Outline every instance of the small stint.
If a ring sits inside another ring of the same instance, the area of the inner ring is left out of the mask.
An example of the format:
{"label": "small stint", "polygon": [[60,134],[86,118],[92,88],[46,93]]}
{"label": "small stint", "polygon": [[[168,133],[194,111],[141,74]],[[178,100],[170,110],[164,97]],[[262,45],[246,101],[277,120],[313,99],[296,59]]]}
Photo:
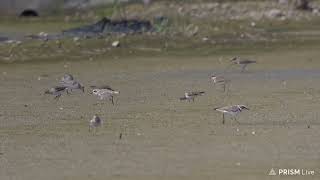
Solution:
{"label": "small stint", "polygon": [[84,86],[79,82],[74,79],[74,77],[70,74],[66,74],[62,77],[60,82],[61,86],[66,87],[66,91],[68,95],[69,93],[73,91],[71,90],[76,90],[78,89],[82,91],[82,92],[86,91],[84,90]]}
{"label": "small stint", "polygon": [[66,90],[66,87],[62,86],[57,86],[50,88],[51,89],[45,91],[45,94],[50,94],[56,96],[53,98],[57,100],[61,97],[62,93],[63,92]]}
{"label": "small stint", "polygon": [[90,133],[93,129],[94,133],[96,133],[98,127],[102,126],[102,121],[98,115],[94,115],[93,117],[89,122],[89,131]]}
{"label": "small stint", "polygon": [[92,89],[92,94],[97,95],[95,96],[99,96],[100,100],[104,100],[109,99],[107,100],[111,101],[112,105],[114,105],[114,95],[116,95],[120,94],[120,91],[117,91],[113,89],[109,86],[107,85],[103,85],[105,86],[90,86],[93,90]]}
{"label": "small stint", "polygon": [[240,124],[237,120],[236,117],[241,111],[242,113],[242,110],[249,110],[249,108],[244,105],[234,105],[230,106],[227,106],[213,109],[222,113],[223,113],[223,119],[222,124],[226,123],[225,122],[225,114],[227,114],[231,115],[233,120],[234,120]]}
{"label": "small stint", "polygon": [[214,85],[218,85],[222,86],[223,90],[224,93],[226,90],[227,83],[228,84],[231,82],[223,77],[223,76],[212,74],[210,77],[210,79],[213,84]]}
{"label": "small stint", "polygon": [[247,70],[247,66],[250,64],[254,64],[257,63],[257,62],[253,60],[249,60],[245,59],[243,60],[238,57],[233,57],[231,60],[231,61],[233,64],[241,66],[241,72],[243,72]]}
{"label": "small stint", "polygon": [[186,92],[185,91],[184,97],[181,97],[180,100],[187,100],[188,102],[193,101],[194,103],[194,99],[195,97],[204,95],[206,93],[203,91],[196,91],[194,92],[188,92],[190,93]]}

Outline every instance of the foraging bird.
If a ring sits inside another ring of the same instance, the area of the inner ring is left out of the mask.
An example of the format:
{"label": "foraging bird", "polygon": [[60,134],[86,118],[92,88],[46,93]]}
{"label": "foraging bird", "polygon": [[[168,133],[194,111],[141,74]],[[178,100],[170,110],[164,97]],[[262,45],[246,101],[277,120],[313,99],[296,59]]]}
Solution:
{"label": "foraging bird", "polygon": [[189,103],[191,100],[194,102],[194,98],[197,96],[201,96],[206,92],[202,91],[197,91],[199,92],[189,92],[191,93],[185,92],[185,93],[184,97],[181,97],[180,100],[188,100]]}
{"label": "foraging bird", "polygon": [[212,81],[213,85],[221,85],[223,88],[223,92],[225,92],[226,88],[226,86],[230,81],[226,79],[222,76],[220,76],[213,74],[212,76],[211,74],[210,80]]}
{"label": "foraging bird", "polygon": [[120,92],[115,90],[110,87],[111,86],[106,85],[107,86],[91,86],[89,87],[93,88],[92,93],[95,95],[99,96],[100,100],[109,99],[109,101],[111,101],[114,106],[114,95],[119,94],[120,94]]}
{"label": "foraging bird", "polygon": [[74,77],[70,74],[65,74],[61,79],[60,84],[62,85],[60,86],[66,87],[66,91],[68,95],[70,90],[71,91],[75,89],[79,89],[83,91],[81,92],[84,92],[84,86],[80,83],[74,79]]}
{"label": "foraging bird", "polygon": [[243,111],[241,110],[249,110],[249,108],[244,105],[234,105],[230,106],[227,106],[213,109],[215,110],[223,113],[223,119],[222,123],[224,124],[225,122],[225,114],[228,114],[232,116],[232,120],[233,119],[236,121],[240,124],[236,119],[236,116],[241,112]]}
{"label": "foraging bird", "polygon": [[96,129],[102,125],[102,121],[98,115],[94,115],[93,117],[89,122],[89,131],[90,133],[92,129]]}
{"label": "foraging bird", "polygon": [[244,72],[249,64],[254,64],[258,62],[251,60],[242,60],[238,57],[233,57],[231,60],[232,63],[237,65],[242,66],[242,68],[241,72]]}
{"label": "foraging bird", "polygon": [[65,74],[61,79],[61,82],[64,82],[73,81],[74,79],[73,75],[69,74]]}
{"label": "foraging bird", "polygon": [[68,95],[70,90],[72,93],[72,90],[77,89],[82,90],[80,91],[85,92],[84,87],[82,84],[74,80],[72,81],[71,81],[67,83],[62,83],[63,86],[66,87],[66,91]]}
{"label": "foraging bird", "polygon": [[58,100],[62,94],[62,92],[66,90],[66,87],[62,86],[57,86],[50,88],[51,89],[45,91],[45,94],[50,94],[56,96],[53,98]]}

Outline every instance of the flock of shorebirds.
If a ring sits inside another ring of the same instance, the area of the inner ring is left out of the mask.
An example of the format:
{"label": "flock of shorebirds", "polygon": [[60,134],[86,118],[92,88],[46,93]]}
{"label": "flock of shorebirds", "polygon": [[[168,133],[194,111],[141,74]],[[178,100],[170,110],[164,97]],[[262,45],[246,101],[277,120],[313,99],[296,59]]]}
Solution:
{"label": "flock of shorebirds", "polygon": [[[54,96],[54,99],[58,100],[64,92],[65,93],[69,94],[74,90],[80,90],[85,93],[85,88],[83,84],[82,84],[77,80],[70,74],[65,74],[61,79],[58,85],[51,88],[45,91],[45,94],[50,94]],[[98,86],[94,85],[89,87],[92,89],[91,94],[98,96],[100,100],[109,100],[114,106],[114,97],[120,94],[120,91],[114,90],[109,85]],[[236,104],[236,105],[227,106],[215,108],[213,109],[217,111],[222,113],[222,123],[225,124],[225,115],[230,115],[232,119],[239,123],[236,118],[237,115],[244,110],[249,110],[248,106]],[[214,74],[210,76],[210,80],[213,85],[217,85],[221,86],[224,92],[228,91],[228,86],[231,81],[227,79],[222,75],[218,75]],[[239,57],[235,57],[231,59],[231,65],[237,65],[241,67],[241,72],[246,71],[248,65],[256,63],[257,62],[252,60],[240,59]],[[184,101],[193,102],[196,97],[204,95],[206,93],[203,91],[196,91],[192,92],[185,92],[184,96],[180,98],[181,102],[183,99]],[[95,114],[89,122],[89,132],[93,130],[95,132],[97,128],[101,126],[103,122],[99,116]]]}

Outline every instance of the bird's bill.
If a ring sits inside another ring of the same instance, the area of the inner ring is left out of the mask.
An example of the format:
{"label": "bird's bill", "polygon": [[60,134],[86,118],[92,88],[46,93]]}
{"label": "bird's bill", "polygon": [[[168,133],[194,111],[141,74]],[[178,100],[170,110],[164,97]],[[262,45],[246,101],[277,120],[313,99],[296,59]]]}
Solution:
{"label": "bird's bill", "polygon": [[120,91],[114,91],[114,94],[120,94]]}
{"label": "bird's bill", "polygon": [[247,107],[243,107],[244,109],[249,110],[251,110]]}
{"label": "bird's bill", "polygon": [[229,60],[232,62],[237,60],[237,57],[234,57]]}
{"label": "bird's bill", "polygon": [[181,97],[179,98],[182,102],[182,100],[187,100],[187,98],[185,97]]}

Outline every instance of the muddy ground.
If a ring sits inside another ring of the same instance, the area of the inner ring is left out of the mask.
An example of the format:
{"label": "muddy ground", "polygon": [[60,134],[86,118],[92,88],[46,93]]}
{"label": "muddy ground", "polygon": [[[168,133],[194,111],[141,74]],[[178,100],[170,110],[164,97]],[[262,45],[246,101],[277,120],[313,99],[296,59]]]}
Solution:
{"label": "muddy ground", "polygon": [[[74,180],[137,179],[141,180],[176,179],[237,179],[241,180],[272,179],[320,179],[320,129],[319,116],[320,100],[319,17],[309,12],[300,12],[309,18],[298,21],[293,18],[272,20],[266,19],[215,20],[195,21],[183,16],[169,17],[173,22],[162,31],[154,34],[122,35],[113,35],[97,39],[80,39],[78,46],[72,39],[61,39],[63,48],[58,48],[57,42],[51,40],[44,45],[42,41],[25,40],[20,44],[0,44],[0,180],[29,180],[57,179]],[[62,15],[60,19],[55,17],[46,17],[42,19],[1,19],[0,36],[7,36],[19,38],[27,34],[37,34],[41,32],[58,33],[66,29],[89,23],[78,20],[64,21]],[[72,73],[85,87],[85,93],[75,91],[68,95],[64,94],[57,102],[52,96],[43,94],[45,90],[57,84],[64,73]],[[210,73],[223,73],[233,56],[256,60],[258,64],[250,65],[247,72],[241,73],[240,68],[235,66],[225,71],[224,76],[231,81],[228,93],[223,92],[221,87],[212,85],[209,80]],[[107,84],[120,91],[114,106],[106,101],[101,101],[90,93],[90,85],[102,85]],[[213,108],[234,104],[243,104],[248,106],[251,110],[242,112],[238,117],[239,124],[227,117],[226,124],[222,125],[222,115]],[[315,175],[303,176],[268,176],[271,167],[278,173],[278,169],[296,169],[314,171]],[[97,113],[105,123],[96,133],[88,132],[88,122]],[[199,91],[207,92],[193,102],[184,102],[179,100],[185,91]],[[115,48],[110,45],[116,40],[120,40],[120,47]],[[199,30],[191,35],[189,26]]]}
{"label": "muddy ground", "polygon": [[[231,80],[229,94],[224,93],[217,87],[211,85],[208,78],[211,73],[222,72],[228,64],[229,55],[217,56],[180,58],[172,56],[165,57],[131,58],[123,58],[115,59],[106,57],[93,60],[47,62],[41,63],[3,64],[0,68],[1,76],[0,103],[0,136],[1,140],[0,153],[0,179],[114,179],[272,179],[319,179],[320,155],[319,131],[320,64],[318,60],[319,53],[316,48],[258,53],[247,57],[258,60],[256,65],[250,66],[248,72],[242,73],[235,67],[228,70],[225,76]],[[63,95],[59,101],[55,101],[52,96],[43,95],[45,89],[56,84],[63,73],[71,73],[87,87],[85,93],[75,91],[70,95]],[[120,94],[114,106],[107,102],[98,101],[90,92],[89,85],[106,83],[119,90]],[[221,115],[212,108],[232,104],[244,104],[250,107],[250,111],[244,112],[238,118],[239,124],[228,119],[225,125],[221,124]],[[298,168],[316,171],[314,176],[268,176],[270,168]],[[178,98],[186,91],[203,90],[207,92],[193,103],[180,102]],[[88,121],[96,113],[104,120],[104,124],[95,135],[88,132]],[[121,132],[123,139],[118,139]]]}

